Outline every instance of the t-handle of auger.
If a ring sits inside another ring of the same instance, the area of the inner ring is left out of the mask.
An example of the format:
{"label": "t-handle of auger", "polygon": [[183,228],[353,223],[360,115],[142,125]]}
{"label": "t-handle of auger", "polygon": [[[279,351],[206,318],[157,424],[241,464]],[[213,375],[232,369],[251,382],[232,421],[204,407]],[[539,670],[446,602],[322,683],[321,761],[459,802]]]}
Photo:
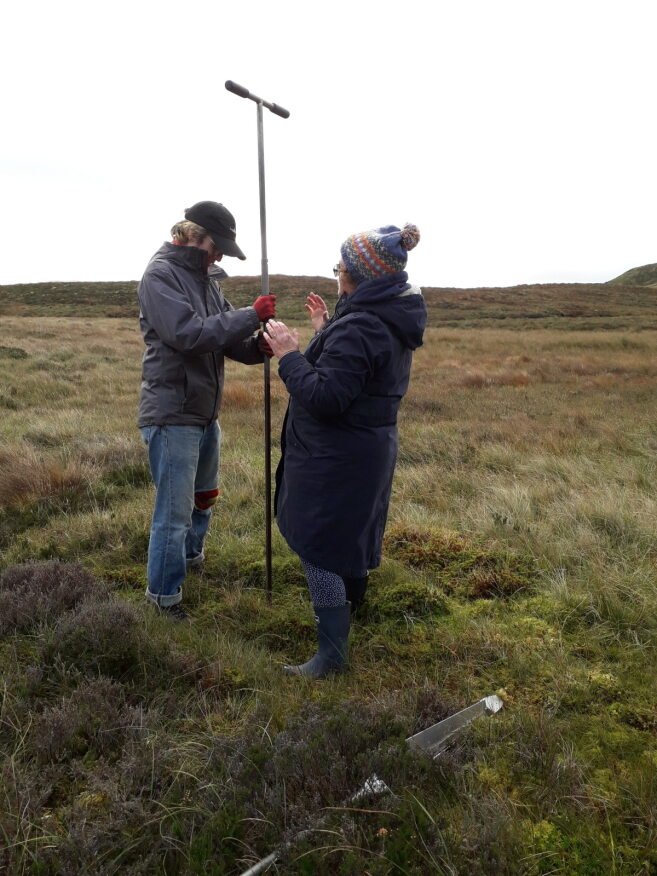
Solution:
{"label": "t-handle of auger", "polygon": [[269,102],[253,94],[246,88],[228,79],[225,83],[226,89],[235,94],[241,97],[250,99],[261,104],[275,114],[283,118],[287,118],[291,115],[288,110],[280,106],[275,103]]}

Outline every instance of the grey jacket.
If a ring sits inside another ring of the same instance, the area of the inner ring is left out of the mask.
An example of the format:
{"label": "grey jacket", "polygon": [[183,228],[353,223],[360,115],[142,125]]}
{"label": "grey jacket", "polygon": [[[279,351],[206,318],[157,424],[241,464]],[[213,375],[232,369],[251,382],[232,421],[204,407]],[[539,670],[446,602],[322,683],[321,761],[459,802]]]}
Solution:
{"label": "grey jacket", "polygon": [[[258,315],[252,306],[236,310],[224,298],[218,281],[206,272],[204,252],[197,248],[164,243],[151,260],[138,287],[140,310],[140,326],[146,346],[143,361],[138,423],[140,427],[150,425],[206,425],[217,418],[221,403],[224,377],[224,355],[247,364],[262,362],[264,357],[257,348],[255,333],[259,327]],[[219,268],[213,273],[223,275]]]}

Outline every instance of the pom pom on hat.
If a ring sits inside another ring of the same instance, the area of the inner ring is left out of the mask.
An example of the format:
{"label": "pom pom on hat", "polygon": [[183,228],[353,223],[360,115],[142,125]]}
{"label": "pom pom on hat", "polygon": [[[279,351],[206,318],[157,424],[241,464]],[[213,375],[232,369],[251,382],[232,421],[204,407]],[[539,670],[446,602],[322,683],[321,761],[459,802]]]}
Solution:
{"label": "pom pom on hat", "polygon": [[396,273],[405,269],[407,258],[407,252],[416,246],[420,238],[419,230],[416,225],[406,224],[402,231],[396,226],[386,226],[352,235],[343,242],[340,249],[341,256],[348,272],[357,282],[379,278],[391,273]]}
{"label": "pom pom on hat", "polygon": [[401,233],[401,238],[402,246],[408,251],[414,249],[417,245],[421,237],[419,229],[416,225],[407,223],[404,227]]}

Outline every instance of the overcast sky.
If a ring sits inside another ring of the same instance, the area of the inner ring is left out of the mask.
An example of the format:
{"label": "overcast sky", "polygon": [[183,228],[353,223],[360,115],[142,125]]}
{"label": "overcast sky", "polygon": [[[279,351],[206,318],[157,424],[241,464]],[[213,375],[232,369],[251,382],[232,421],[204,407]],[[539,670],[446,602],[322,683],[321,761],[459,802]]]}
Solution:
{"label": "overcast sky", "polygon": [[600,282],[635,266],[656,262],[655,33],[657,6],[652,0],[409,0],[334,0],[330,3],[240,0],[35,2],[5,3],[0,38],[0,72],[3,84],[0,148],[0,283],[139,279],[148,259],[186,207],[203,198],[221,201],[236,215],[238,241],[249,260],[224,260],[229,274],[259,274],[261,265],[258,188],[256,105],[225,91],[227,78],[292,111],[288,121],[264,111],[269,271],[275,273],[329,276],[342,240],[350,233],[385,224],[417,223],[423,238],[409,257],[409,277],[421,285],[465,287],[543,282]]}

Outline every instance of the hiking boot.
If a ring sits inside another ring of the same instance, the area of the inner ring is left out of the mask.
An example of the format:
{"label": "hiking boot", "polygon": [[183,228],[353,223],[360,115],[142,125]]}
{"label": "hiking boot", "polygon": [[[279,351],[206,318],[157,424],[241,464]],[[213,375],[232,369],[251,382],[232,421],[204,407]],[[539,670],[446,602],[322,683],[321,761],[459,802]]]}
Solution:
{"label": "hiking boot", "polygon": [[160,613],[175,622],[183,622],[192,620],[180,603],[177,603],[169,606],[158,606]]}

